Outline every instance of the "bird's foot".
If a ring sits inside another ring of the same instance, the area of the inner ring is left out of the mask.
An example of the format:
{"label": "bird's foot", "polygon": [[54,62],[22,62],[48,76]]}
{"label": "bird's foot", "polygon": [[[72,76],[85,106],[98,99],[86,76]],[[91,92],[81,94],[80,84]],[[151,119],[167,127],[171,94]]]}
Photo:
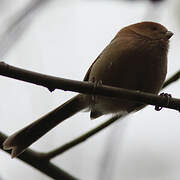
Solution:
{"label": "bird's foot", "polygon": [[[158,96],[162,96],[167,98],[167,102],[166,105],[168,105],[171,97],[172,97],[171,94],[166,93],[162,93]],[[156,104],[155,109],[156,111],[160,111],[163,107],[161,107],[157,105]]]}

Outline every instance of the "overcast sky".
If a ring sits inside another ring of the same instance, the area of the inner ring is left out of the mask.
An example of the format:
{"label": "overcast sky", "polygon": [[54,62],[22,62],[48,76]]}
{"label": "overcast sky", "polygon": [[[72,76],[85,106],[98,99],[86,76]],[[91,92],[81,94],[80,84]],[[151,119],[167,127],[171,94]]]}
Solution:
{"label": "overcast sky", "polygon": [[[177,0],[166,0],[166,2],[155,6],[146,1],[135,2],[117,1],[88,1],[72,0],[60,1],[56,0],[49,2],[43,3],[42,7],[33,8],[35,10],[22,21],[17,21],[23,13],[30,11],[26,6],[31,1],[15,0],[1,0],[2,4],[0,11],[1,18],[0,23],[1,27],[0,34],[0,55],[3,61],[22,68],[48,74],[71,79],[82,80],[88,68],[94,60],[120,29],[125,26],[134,23],[146,20],[150,20],[162,23],[162,24],[175,33],[171,40],[169,54],[168,77],[180,69],[180,36],[179,32],[180,28],[179,24],[180,20],[180,2]],[[63,169],[82,180],[120,180],[146,180],[179,180],[180,176],[180,114],[174,110],[164,109],[159,112],[155,111],[153,106],[149,106],[142,110],[117,123],[93,137],[86,142],[76,147],[53,160],[54,163]],[[51,94],[47,89],[23,82],[10,79],[4,77],[0,77],[1,89],[0,97],[1,101],[0,111],[1,115],[1,131],[9,135],[19,129],[30,123],[72,97],[76,93],[66,92],[56,90]],[[103,122],[108,116],[91,121],[88,113],[83,112],[76,115],[51,131],[32,146],[32,148],[44,152],[52,149],[72,139]],[[4,180],[19,179],[33,180],[31,179],[46,180],[51,179],[16,159],[12,160],[8,154],[0,151],[0,175]],[[180,95],[180,90],[179,81],[164,90],[170,94],[177,99]]]}

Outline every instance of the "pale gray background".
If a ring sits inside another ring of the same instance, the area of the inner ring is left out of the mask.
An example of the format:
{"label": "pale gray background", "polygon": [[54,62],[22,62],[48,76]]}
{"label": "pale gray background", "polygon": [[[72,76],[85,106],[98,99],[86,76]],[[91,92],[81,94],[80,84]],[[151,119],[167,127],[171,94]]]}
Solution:
{"label": "pale gray background", "polygon": [[[23,9],[32,1],[16,0],[0,0],[0,56],[1,60],[13,65],[34,71],[71,79],[82,80],[88,68],[93,61],[121,28],[127,25],[144,20],[151,20],[162,23],[170,30],[174,32],[174,36],[172,37],[169,55],[168,76],[172,75],[176,71],[180,69],[180,22],[180,0],[166,0],[164,3],[154,6],[147,1],[130,2],[124,1],[111,0],[105,1],[101,0],[97,1],[79,0],[57,0],[45,1],[44,5],[38,8],[34,11],[20,23],[16,23],[17,28],[6,31],[11,24],[18,19]],[[83,180],[155,180],[180,180],[180,114],[174,110],[164,109],[159,112],[154,111],[154,107],[148,106],[147,108],[110,127],[87,141],[53,160],[54,163],[71,174]],[[51,94],[47,89],[23,82],[3,77],[0,77],[0,98],[1,102],[0,109],[0,118],[1,126],[0,131],[10,134],[23,127],[72,97],[76,93],[66,92],[57,90]],[[89,113],[79,113],[70,119],[54,129],[33,145],[32,148],[41,151],[48,151],[72,139],[103,122],[108,116],[90,122]],[[20,179],[33,180],[47,180],[51,179],[16,159],[11,159],[7,153],[0,151],[0,174],[5,180]],[[179,81],[165,90],[167,92],[178,98],[180,96],[179,85]]]}

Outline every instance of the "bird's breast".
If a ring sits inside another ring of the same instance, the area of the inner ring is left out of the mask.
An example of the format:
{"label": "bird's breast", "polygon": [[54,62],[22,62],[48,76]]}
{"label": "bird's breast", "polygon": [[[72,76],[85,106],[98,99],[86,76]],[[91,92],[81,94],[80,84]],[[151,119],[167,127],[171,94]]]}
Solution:
{"label": "bird's breast", "polygon": [[[146,47],[138,48],[132,48],[128,49],[120,48],[117,44],[113,44],[105,49],[97,61],[93,65],[89,77],[89,81],[101,81],[105,85],[113,86],[123,88],[142,91],[152,93],[158,93],[165,79],[167,70],[167,59],[166,55],[159,55],[161,54],[155,55],[152,53],[153,49],[149,50],[150,51],[143,49]],[[136,102],[128,101],[123,99],[109,98],[98,96],[93,103],[94,108],[99,109],[104,114],[112,112],[125,111],[129,111],[136,107],[138,103]]]}

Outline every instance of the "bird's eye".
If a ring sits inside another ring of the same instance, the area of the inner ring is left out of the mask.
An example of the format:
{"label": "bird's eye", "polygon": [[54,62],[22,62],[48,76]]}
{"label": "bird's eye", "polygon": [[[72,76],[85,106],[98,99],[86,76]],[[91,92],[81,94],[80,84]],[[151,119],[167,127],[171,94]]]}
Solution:
{"label": "bird's eye", "polygon": [[151,28],[152,31],[156,31],[157,29],[157,27],[153,26]]}

